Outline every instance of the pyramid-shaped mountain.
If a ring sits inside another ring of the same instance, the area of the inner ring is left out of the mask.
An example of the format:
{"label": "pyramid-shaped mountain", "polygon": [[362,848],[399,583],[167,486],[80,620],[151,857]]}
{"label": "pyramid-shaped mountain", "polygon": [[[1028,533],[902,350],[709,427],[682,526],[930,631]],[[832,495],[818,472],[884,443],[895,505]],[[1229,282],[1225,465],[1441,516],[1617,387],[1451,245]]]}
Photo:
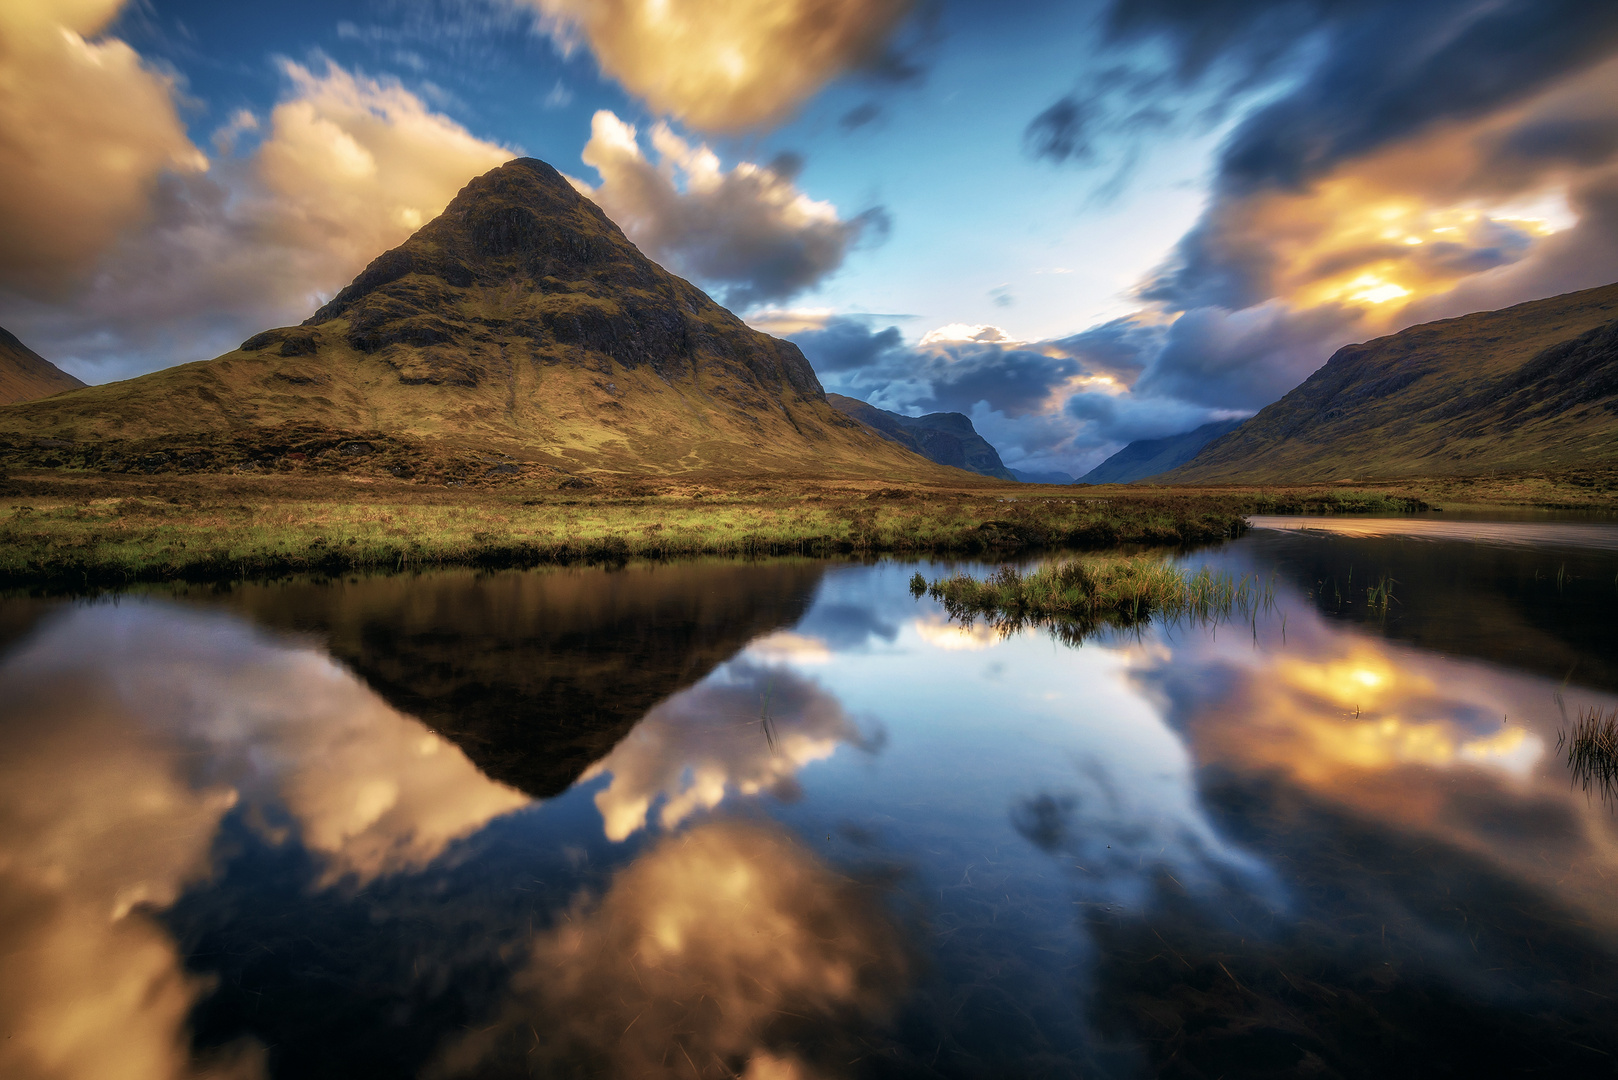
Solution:
{"label": "pyramid-shaped mountain", "polygon": [[439,216],[398,247],[385,253],[302,325],[260,332],[223,357],[0,410],[0,439],[17,448],[29,437],[74,448],[58,454],[105,468],[227,468],[271,460],[338,461],[345,467],[390,461],[398,474],[467,461],[512,472],[792,474],[910,477],[950,475],[832,409],[811,367],[796,346],[751,329],[697,288],[648,260],[601,211],[544,162],[520,158],[471,181]]}

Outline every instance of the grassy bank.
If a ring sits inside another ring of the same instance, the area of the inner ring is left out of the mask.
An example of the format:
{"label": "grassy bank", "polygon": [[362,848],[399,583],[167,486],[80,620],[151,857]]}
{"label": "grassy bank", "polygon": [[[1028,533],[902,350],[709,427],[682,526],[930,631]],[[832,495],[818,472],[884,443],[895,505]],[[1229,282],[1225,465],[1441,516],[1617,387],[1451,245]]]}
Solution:
{"label": "grassy bank", "polygon": [[1243,493],[1155,490],[1059,488],[986,483],[967,486],[886,488],[871,483],[796,481],[789,484],[707,485],[689,479],[490,484],[449,487],[398,480],[213,474],[139,476],[56,470],[12,474],[0,490],[0,585],[81,588],[170,579],[210,580],[300,572],[458,565],[504,566],[708,555],[1010,554],[1051,548],[1097,549],[1128,545],[1183,545],[1215,541],[1241,533],[1246,514],[1283,512],[1366,513],[1419,508],[1404,497],[1341,490]]}
{"label": "grassy bank", "polygon": [[1272,590],[1253,579],[1242,579],[1203,568],[1191,574],[1160,559],[1144,556],[1065,559],[1024,573],[1006,566],[984,580],[963,574],[926,583],[918,573],[910,583],[914,595],[924,591],[941,602],[951,617],[969,624],[980,616],[1004,633],[1032,625],[1049,627],[1062,639],[1075,644],[1101,629],[1137,627],[1155,618],[1207,621],[1227,618],[1234,612],[1250,613],[1273,600]]}

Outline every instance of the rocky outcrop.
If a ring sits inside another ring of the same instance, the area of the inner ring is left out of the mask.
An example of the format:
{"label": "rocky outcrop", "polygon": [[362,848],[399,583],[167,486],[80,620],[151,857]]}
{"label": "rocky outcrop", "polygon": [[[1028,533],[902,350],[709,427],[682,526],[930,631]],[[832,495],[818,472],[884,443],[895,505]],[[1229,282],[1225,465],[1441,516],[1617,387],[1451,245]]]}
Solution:
{"label": "rocky outcrop", "polygon": [[1017,480],[1016,476],[1005,467],[994,447],[977,432],[969,417],[957,412],[928,414],[918,417],[910,417],[877,408],[863,401],[836,394],[827,394],[827,400],[836,409],[868,426],[878,434],[939,464],[961,469],[1002,480]]}

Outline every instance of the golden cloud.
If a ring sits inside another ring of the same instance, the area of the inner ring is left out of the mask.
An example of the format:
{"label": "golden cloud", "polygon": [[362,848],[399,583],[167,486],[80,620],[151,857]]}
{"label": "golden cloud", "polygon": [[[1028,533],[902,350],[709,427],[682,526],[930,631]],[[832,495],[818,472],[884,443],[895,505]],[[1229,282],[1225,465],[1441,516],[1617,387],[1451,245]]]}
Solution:
{"label": "golden cloud", "polygon": [[119,39],[90,40],[123,6],[123,0],[31,0],[0,5],[0,251],[0,286],[50,295],[82,273],[119,232],[147,215],[154,183],[163,172],[200,173],[208,168],[207,159],[190,141],[175,109],[173,80],[146,67],[133,49]]}
{"label": "golden cloud", "polygon": [[812,286],[838,267],[866,226],[864,218],[840,219],[836,206],[807,197],[784,170],[742,161],[726,172],[716,154],[705,145],[691,145],[661,122],[653,126],[650,140],[660,159],[655,164],[642,153],[635,128],[605,109],[593,114],[591,137],[581,157],[603,177],[598,187],[574,180],[575,187],[598,204],[647,255],[675,271],[726,288],[730,302],[745,303],[784,298]]}
{"label": "golden cloud", "polygon": [[518,0],[540,11],[564,46],[583,36],[604,71],[656,110],[702,130],[730,132],[778,121],[840,73],[874,59],[912,6],[911,0],[546,0]]}
{"label": "golden cloud", "polygon": [[[195,616],[150,604],[60,613],[0,667],[0,726],[7,752],[0,760],[0,956],[1,1076],[63,1080],[160,1080],[257,1075],[259,1058],[247,1049],[210,1063],[193,1060],[185,1027],[189,1010],[206,985],[186,973],[173,943],[151,915],[211,872],[210,851],[223,816],[235,806],[282,808],[300,840],[325,863],[325,883],[347,876],[360,881],[422,866],[459,838],[528,800],[484,778],[458,750],[389,708],[352,677],[315,651],[271,642],[228,619]],[[261,823],[283,815],[251,814],[273,843],[284,837]]]}
{"label": "golden cloud", "polygon": [[[124,375],[223,352],[255,329],[299,322],[375,257],[439,213],[465,182],[513,157],[509,149],[478,139],[394,82],[358,77],[329,62],[320,71],[285,61],[288,97],[264,119],[238,111],[215,140],[231,148],[246,134],[260,134],[262,140],[247,157],[220,159],[208,173],[166,174],[156,197],[147,200],[149,183],[128,196],[138,204],[118,236],[103,229],[81,247],[74,266],[91,257],[96,274],[69,292],[62,303],[31,323],[26,309],[12,323],[55,359],[97,359],[77,349],[105,350],[123,364],[131,354],[146,358],[138,369],[115,372]],[[25,220],[51,236],[61,223],[48,205],[46,214],[0,214],[0,222]],[[80,148],[94,157],[116,154],[115,144]]]}
{"label": "golden cloud", "polygon": [[[1243,264],[1263,268],[1266,294],[1297,310],[1335,305],[1357,314],[1366,332],[1381,332],[1434,316],[1472,309],[1464,302],[1452,312],[1442,304],[1444,296],[1464,284],[1492,280],[1513,281],[1496,302],[1504,304],[1609,281],[1618,274],[1618,262],[1578,266],[1585,279],[1539,286],[1553,241],[1580,230],[1601,230],[1605,223],[1580,216],[1581,193],[1613,185],[1618,154],[1618,60],[1575,75],[1528,100],[1478,118],[1450,122],[1350,160],[1300,190],[1270,189],[1226,202],[1212,221],[1212,245]],[[1559,145],[1572,137],[1578,146]]]}
{"label": "golden cloud", "polygon": [[271,112],[268,135],[252,163],[255,179],[266,200],[259,208],[258,226],[275,245],[309,253],[315,265],[302,267],[312,277],[303,289],[329,290],[344,283],[377,254],[399,243],[441,211],[451,198],[471,179],[513,158],[512,150],[476,138],[453,121],[428,109],[420,99],[396,83],[356,76],[329,62],[319,74],[293,62],[282,62],[292,95]]}
{"label": "golden cloud", "polygon": [[[657,817],[662,828],[673,828],[697,811],[717,807],[731,791],[749,796],[789,784],[802,766],[830,757],[843,743],[861,744],[861,735],[835,698],[790,670],[758,667],[738,661],[726,668],[726,678],[713,679],[672,697],[654,708],[609,754],[584,773],[583,780],[609,773],[613,781],[595,796],[608,838],[620,842],[645,826],[654,803],[662,803]],[[777,647],[803,644],[807,639],[786,642],[778,635],[760,641],[767,656]]]}
{"label": "golden cloud", "polygon": [[695,1076],[782,1080],[823,1076],[847,1059],[831,1057],[861,1029],[885,1017],[908,979],[908,961],[900,939],[873,900],[777,828],[713,822],[665,839],[618,874],[599,904],[581,903],[536,943],[499,1018],[448,1052],[436,1071],[441,1075],[479,1075],[507,1055],[537,1074],[589,1073],[638,1080]]}
{"label": "golden cloud", "polygon": [[[1140,657],[1139,665],[1198,690],[1184,697],[1186,713],[1176,719],[1199,766],[1272,777],[1307,791],[1314,798],[1397,831],[1424,834],[1483,857],[1525,881],[1534,882],[1610,924],[1613,917],[1607,892],[1562,881],[1569,859],[1609,867],[1590,881],[1618,872],[1609,810],[1571,787],[1563,760],[1552,751],[1560,720],[1550,701],[1554,685],[1542,679],[1484,668],[1330,628],[1319,615],[1308,614],[1289,629],[1285,649],[1273,655],[1222,639],[1189,639],[1166,656]],[[1500,829],[1501,815],[1540,823],[1520,831]]]}

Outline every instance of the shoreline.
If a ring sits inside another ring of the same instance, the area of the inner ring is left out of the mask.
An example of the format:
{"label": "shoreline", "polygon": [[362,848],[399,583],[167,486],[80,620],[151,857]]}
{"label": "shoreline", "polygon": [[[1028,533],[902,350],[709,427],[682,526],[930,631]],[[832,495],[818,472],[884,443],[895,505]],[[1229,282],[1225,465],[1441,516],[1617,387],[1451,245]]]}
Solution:
{"label": "shoreline", "polygon": [[[1131,545],[1188,546],[1240,536],[1250,514],[1388,514],[1428,510],[1443,483],[1236,488],[1020,485],[994,481],[888,486],[869,480],[734,477],[614,478],[454,487],[341,476],[132,475],[42,468],[0,478],[0,589],[84,592],[161,581],[218,582],[306,573],[399,572],[454,566],[496,568],[712,557],[1018,556],[1047,550],[1094,551]],[[1610,511],[1615,500],[1595,499],[1581,508]],[[1569,509],[1548,499],[1536,503],[1541,509]]]}

